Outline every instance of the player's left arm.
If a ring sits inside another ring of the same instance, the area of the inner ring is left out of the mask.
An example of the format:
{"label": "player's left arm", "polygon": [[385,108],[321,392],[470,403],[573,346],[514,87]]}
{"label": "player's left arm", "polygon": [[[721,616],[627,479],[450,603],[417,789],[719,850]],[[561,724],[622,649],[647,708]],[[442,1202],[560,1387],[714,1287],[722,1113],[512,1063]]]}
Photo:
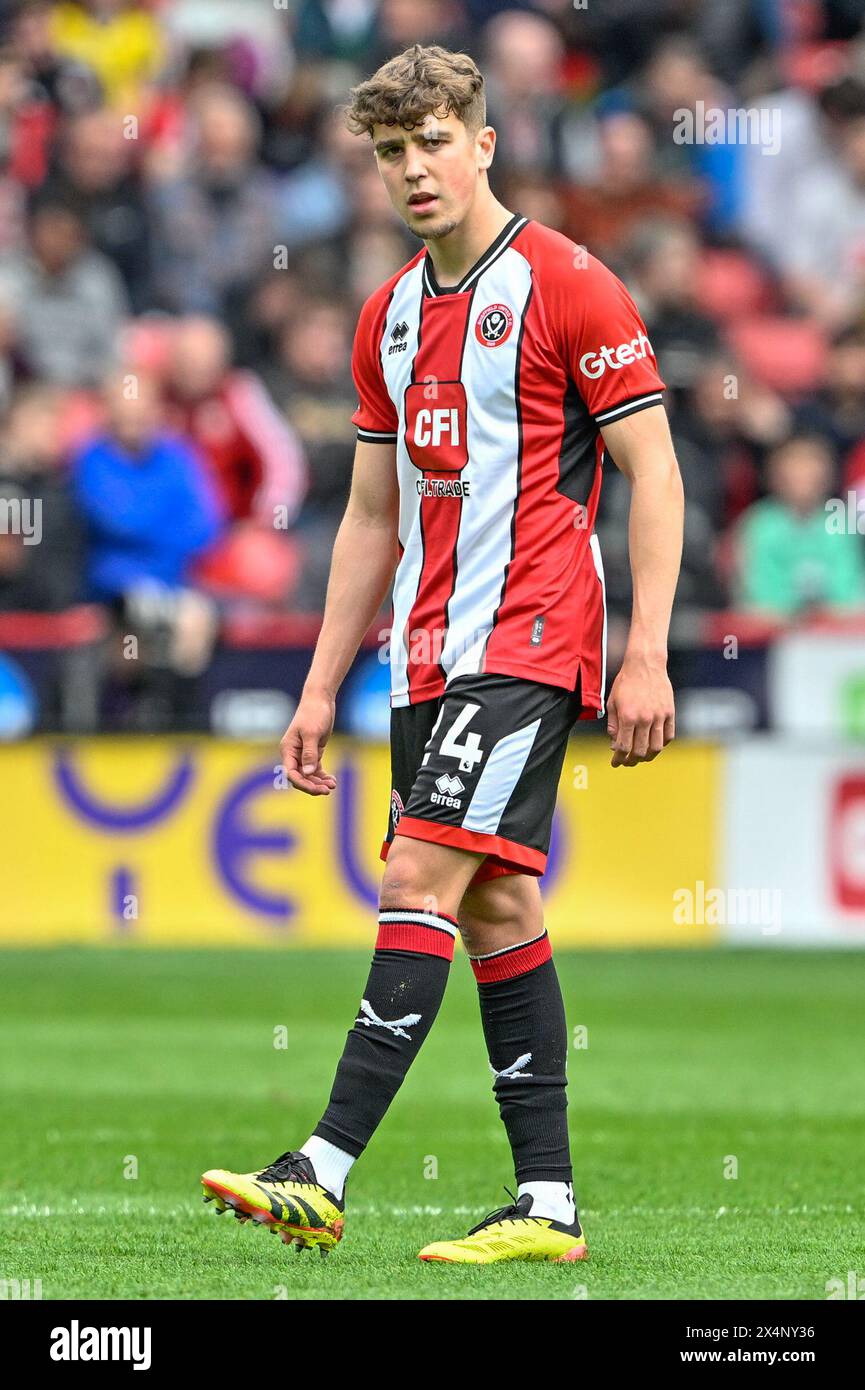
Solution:
{"label": "player's left arm", "polygon": [[615,463],[628,479],[632,490],[629,520],[629,550],[633,587],[632,617],[625,656],[607,702],[608,730],[611,736],[612,766],[630,767],[653,760],[675,736],[674,694],[667,674],[667,637],[682,553],[684,503],[682,482],[664,407],[658,403],[600,427],[606,448]]}

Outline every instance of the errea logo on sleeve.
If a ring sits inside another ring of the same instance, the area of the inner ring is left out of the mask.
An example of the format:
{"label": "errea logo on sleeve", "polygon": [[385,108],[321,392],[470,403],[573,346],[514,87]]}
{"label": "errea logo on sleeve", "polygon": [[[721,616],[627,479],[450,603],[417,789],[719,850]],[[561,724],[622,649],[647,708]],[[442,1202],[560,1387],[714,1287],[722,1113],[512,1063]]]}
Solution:
{"label": "errea logo on sleeve", "polygon": [[603,345],[595,352],[587,352],[579,359],[579,366],[582,373],[588,377],[595,378],[602,376],[608,367],[617,370],[642,358],[652,351],[651,342],[641,330],[638,336],[613,348]]}

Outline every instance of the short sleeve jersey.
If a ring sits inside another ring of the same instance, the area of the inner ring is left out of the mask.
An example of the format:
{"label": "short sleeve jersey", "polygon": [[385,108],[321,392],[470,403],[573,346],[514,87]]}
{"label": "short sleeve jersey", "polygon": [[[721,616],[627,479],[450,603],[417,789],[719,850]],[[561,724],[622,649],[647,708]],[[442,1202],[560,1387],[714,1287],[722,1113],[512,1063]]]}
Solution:
{"label": "short sleeve jersey", "polygon": [[552,229],[516,214],[456,287],[440,287],[425,249],[369,297],[361,312],[354,343],[353,374],[360,402],[352,418],[360,440],[394,442],[400,494],[399,547],[390,648],[392,706],[435,698],[460,674],[495,671],[581,692],[586,714],[603,713],[606,621],[602,559],[594,529],[605,457],[600,426],[661,403],[664,386],[641,316],[623,283],[587,251]]}

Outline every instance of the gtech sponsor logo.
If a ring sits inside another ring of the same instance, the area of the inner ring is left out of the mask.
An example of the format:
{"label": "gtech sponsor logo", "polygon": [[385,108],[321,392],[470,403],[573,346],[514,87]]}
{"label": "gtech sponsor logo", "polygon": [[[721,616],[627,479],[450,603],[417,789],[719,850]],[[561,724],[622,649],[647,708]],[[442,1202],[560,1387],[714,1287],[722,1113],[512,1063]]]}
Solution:
{"label": "gtech sponsor logo", "polygon": [[597,352],[587,352],[580,359],[579,365],[582,373],[591,378],[599,378],[609,368],[616,370],[643,358],[652,351],[651,343],[642,330],[636,338],[612,348],[602,345]]}

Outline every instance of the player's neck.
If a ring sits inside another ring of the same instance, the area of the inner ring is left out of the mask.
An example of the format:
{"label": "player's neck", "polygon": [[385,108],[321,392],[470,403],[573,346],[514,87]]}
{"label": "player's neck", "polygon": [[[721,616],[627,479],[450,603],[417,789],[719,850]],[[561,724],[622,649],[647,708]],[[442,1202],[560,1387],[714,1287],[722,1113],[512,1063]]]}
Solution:
{"label": "player's neck", "polygon": [[461,223],[445,237],[431,239],[426,243],[437,282],[442,289],[459,285],[461,280],[476,263],[514,215],[491,194],[479,205],[474,206]]}

